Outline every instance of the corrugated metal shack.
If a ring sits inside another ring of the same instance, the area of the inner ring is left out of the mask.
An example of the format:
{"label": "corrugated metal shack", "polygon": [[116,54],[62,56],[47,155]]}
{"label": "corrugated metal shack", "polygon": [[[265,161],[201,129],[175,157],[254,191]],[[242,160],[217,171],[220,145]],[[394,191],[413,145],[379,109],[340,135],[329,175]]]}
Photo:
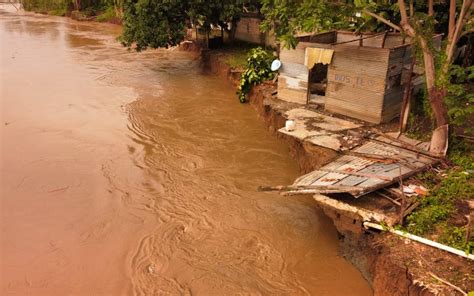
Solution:
{"label": "corrugated metal shack", "polygon": [[283,49],[279,52],[282,65],[279,78],[278,95],[280,99],[301,104],[314,103],[324,104],[327,111],[374,123],[388,122],[399,115],[404,91],[402,83],[402,73],[405,68],[407,72],[411,62],[411,45],[398,33],[385,33],[356,35],[351,32],[334,31],[315,35],[299,37],[299,43],[296,49]]}

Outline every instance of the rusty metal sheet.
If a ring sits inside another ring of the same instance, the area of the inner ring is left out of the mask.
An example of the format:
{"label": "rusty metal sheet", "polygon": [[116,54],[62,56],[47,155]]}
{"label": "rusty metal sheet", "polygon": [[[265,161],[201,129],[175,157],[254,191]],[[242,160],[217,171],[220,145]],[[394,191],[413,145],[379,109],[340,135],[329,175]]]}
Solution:
{"label": "rusty metal sheet", "polygon": [[[332,162],[321,168],[299,178],[295,181],[294,185],[299,186],[341,186],[341,188],[352,188],[352,190],[347,189],[347,191],[341,189],[341,192],[357,192],[357,189],[365,194],[392,184],[397,181],[400,176],[407,176],[420,169],[426,167],[434,162],[432,159],[418,155],[417,153],[389,143],[383,143],[370,141],[352,150],[356,152],[381,156],[392,157],[395,162],[389,163],[378,162],[362,157],[351,155],[347,155],[341,156]],[[361,174],[364,176],[358,176],[353,174]],[[309,192],[314,193],[314,190],[310,190]],[[345,170],[348,174],[343,174]],[[360,195],[354,195],[355,198]]]}

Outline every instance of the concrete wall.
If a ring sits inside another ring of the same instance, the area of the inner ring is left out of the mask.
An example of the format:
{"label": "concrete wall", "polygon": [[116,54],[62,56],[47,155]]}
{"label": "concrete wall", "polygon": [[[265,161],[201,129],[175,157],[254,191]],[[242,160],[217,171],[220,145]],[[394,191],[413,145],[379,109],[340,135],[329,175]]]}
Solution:
{"label": "concrete wall", "polygon": [[255,44],[258,44],[268,46],[275,46],[276,43],[274,35],[268,32],[263,34],[260,30],[261,19],[258,15],[252,14],[242,16],[236,27],[235,38],[237,40]]}

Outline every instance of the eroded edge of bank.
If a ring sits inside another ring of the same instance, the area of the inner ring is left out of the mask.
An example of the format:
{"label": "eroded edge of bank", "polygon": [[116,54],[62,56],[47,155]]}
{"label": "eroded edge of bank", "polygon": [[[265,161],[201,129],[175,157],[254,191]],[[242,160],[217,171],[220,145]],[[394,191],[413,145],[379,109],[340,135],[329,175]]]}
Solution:
{"label": "eroded edge of bank", "polygon": [[[456,274],[456,263],[463,264],[456,256],[385,233],[366,231],[363,227],[364,218],[363,209],[353,206],[346,202],[339,202],[335,199],[322,196],[315,196],[315,201],[327,216],[331,218],[338,232],[340,244],[340,253],[357,268],[371,285],[374,291],[374,295],[456,295],[455,290],[435,280],[428,275],[429,266],[423,263],[435,258],[450,258],[447,262],[436,263],[442,268],[448,268]],[[274,96],[275,86],[271,82],[267,82],[252,88],[249,94],[249,101],[261,118],[266,124],[270,132],[287,143],[290,149],[290,154],[297,162],[302,173],[307,173],[329,162],[338,155],[335,151],[310,144],[277,132],[280,127],[284,126],[286,121],[285,112],[298,106],[279,100]],[[235,87],[238,83],[240,73],[232,70],[230,66],[220,59],[219,55],[212,51],[205,51],[202,55],[203,66],[211,73],[227,80]],[[442,266],[448,262],[452,266]]]}

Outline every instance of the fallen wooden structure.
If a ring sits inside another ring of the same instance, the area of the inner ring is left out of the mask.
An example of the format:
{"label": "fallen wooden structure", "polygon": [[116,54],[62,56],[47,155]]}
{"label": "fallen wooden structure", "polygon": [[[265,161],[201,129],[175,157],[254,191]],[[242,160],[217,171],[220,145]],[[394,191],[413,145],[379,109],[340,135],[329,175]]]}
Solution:
{"label": "fallen wooden structure", "polygon": [[356,198],[369,193],[399,182],[403,179],[425,170],[441,160],[430,155],[430,154],[390,136],[379,134],[372,138],[368,138],[367,142],[356,148],[346,152],[328,164],[296,179],[292,185],[288,186],[264,187],[258,188],[262,191],[280,191],[282,195],[315,194],[348,193]]}

